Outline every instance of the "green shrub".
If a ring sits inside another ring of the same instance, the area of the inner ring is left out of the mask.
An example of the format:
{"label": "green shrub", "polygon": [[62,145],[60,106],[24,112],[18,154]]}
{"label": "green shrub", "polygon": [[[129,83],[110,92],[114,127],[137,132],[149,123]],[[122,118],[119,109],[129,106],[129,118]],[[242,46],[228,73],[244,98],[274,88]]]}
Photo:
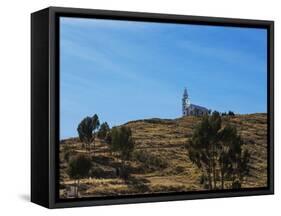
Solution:
{"label": "green shrub", "polygon": [[165,169],[168,165],[168,163],[164,159],[160,157],[150,153],[150,152],[143,150],[138,150],[133,153],[133,157],[135,161],[138,161],[144,164],[146,167],[147,168],[153,169],[158,168]]}
{"label": "green shrub", "polygon": [[64,154],[64,160],[67,162],[69,162],[71,158],[75,155],[75,151],[71,150],[67,150]]}

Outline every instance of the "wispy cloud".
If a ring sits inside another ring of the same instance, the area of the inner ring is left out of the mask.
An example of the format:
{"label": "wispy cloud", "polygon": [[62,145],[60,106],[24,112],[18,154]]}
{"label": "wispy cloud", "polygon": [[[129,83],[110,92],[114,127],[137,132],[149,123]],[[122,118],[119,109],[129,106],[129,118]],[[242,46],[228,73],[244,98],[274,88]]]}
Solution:
{"label": "wispy cloud", "polygon": [[103,68],[103,73],[107,71],[111,74],[114,73],[119,75],[117,76],[123,76],[129,79],[136,79],[137,75],[132,72],[126,72],[123,68],[119,66],[119,64],[113,61],[108,57],[103,52],[99,51],[93,47],[87,47],[82,45],[66,39],[62,39],[61,41],[61,45],[62,55],[71,55],[72,57],[76,57],[89,62],[89,64],[95,65],[95,68]]}
{"label": "wispy cloud", "polygon": [[185,49],[194,54],[201,55],[199,56],[205,57],[216,60],[219,64],[221,62],[233,65],[233,64],[238,65],[247,65],[247,62],[251,64],[248,64],[253,67],[259,68],[265,65],[266,63],[266,59],[262,59],[255,55],[255,51],[250,53],[242,50],[241,46],[237,49],[233,47],[221,47],[217,45],[216,46],[208,45],[201,43],[196,42],[198,41],[179,41],[177,44],[178,48]]}

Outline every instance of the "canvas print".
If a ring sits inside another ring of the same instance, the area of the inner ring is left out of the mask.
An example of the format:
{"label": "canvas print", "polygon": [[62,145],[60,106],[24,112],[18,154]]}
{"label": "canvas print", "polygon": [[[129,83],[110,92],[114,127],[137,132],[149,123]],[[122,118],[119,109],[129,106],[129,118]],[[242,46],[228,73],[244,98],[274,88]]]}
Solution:
{"label": "canvas print", "polygon": [[267,139],[267,29],[240,27],[148,22],[86,18],[60,17],[60,91],[59,198],[68,200],[79,198],[115,197],[141,195],[217,191],[228,191],[268,187],[267,159],[268,146]]}

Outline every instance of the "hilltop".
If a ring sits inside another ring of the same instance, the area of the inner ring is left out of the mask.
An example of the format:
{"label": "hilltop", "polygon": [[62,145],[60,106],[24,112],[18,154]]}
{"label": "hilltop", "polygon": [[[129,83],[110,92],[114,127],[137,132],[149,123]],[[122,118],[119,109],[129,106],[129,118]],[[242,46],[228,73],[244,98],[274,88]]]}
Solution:
{"label": "hilltop", "polygon": [[[127,194],[168,192],[205,190],[200,183],[200,172],[196,166],[189,161],[188,152],[185,147],[186,142],[192,135],[194,127],[201,121],[202,117],[188,116],[175,119],[148,119],[132,121],[124,124],[131,128],[133,137],[136,143],[133,155],[133,159],[127,163],[127,168],[131,174],[130,179],[126,181],[121,179],[116,176],[116,167],[120,166],[120,160],[113,154],[111,154],[106,143],[102,140],[97,139],[96,144],[95,155],[93,158],[94,163],[93,178],[81,180],[81,194],[83,197],[92,196]],[[227,122],[236,126],[245,143],[245,147],[250,151],[251,155],[250,163],[251,167],[250,171],[250,175],[242,186],[243,188],[260,187],[265,187],[267,184],[267,115],[262,113],[231,116],[222,116],[223,122]],[[85,151],[81,143],[78,138],[71,138],[61,141],[60,150],[60,158],[61,162],[60,167],[60,181],[62,186],[60,191],[61,197],[65,196],[65,189],[73,183],[66,174],[66,165],[65,156],[67,151],[73,155]]]}

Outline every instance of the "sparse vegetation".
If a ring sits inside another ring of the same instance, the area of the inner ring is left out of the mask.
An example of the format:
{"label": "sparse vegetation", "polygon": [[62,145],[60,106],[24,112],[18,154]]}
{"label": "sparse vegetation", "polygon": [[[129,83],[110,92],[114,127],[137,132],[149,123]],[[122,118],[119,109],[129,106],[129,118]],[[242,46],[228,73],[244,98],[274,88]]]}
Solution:
{"label": "sparse vegetation", "polygon": [[104,139],[105,139],[107,134],[110,130],[110,128],[107,122],[105,122],[101,124],[100,127],[100,128],[97,135],[99,137],[97,138]]}
{"label": "sparse vegetation", "polygon": [[96,113],[93,117],[87,117],[82,120],[78,126],[78,128],[77,129],[80,140],[86,145],[84,146],[88,146],[89,150],[90,152],[91,150],[91,143],[93,142],[95,148],[95,143],[96,131],[99,127],[100,123],[99,124],[99,119]]}
{"label": "sparse vegetation", "polygon": [[168,166],[168,162],[163,158],[158,155],[154,155],[148,151],[144,150],[137,150],[139,151],[135,151],[133,155],[134,160],[138,161],[144,164],[146,169],[151,170],[160,170],[164,169]]}
{"label": "sparse vegetation", "polygon": [[68,165],[67,172],[70,178],[74,179],[74,182],[76,190],[76,197],[78,197],[79,183],[80,179],[83,178],[88,177],[89,173],[90,170],[92,165],[91,160],[90,158],[82,154],[80,154],[75,157],[71,159]]}
{"label": "sparse vegetation", "polygon": [[64,154],[64,160],[68,163],[70,161],[71,157],[73,157],[75,155],[75,151],[71,150],[66,150]]}
{"label": "sparse vegetation", "polygon": [[92,130],[93,136],[93,145],[95,150],[95,143],[96,133],[96,129],[97,131],[100,125],[99,119],[97,115],[98,114],[94,114],[94,116],[92,118],[93,132]]}
{"label": "sparse vegetation", "polygon": [[[134,149],[134,141],[132,137],[132,132],[130,128],[125,126],[122,126],[118,128],[116,127],[112,128],[111,135],[111,144],[113,151],[115,151],[119,153],[119,157],[121,158],[122,166],[121,174],[122,173],[124,174],[125,170],[125,161],[130,159],[133,151]],[[127,174],[123,175],[126,179],[128,173],[125,173]]]}
{"label": "sparse vegetation", "polygon": [[[185,146],[192,137],[199,123],[203,121],[203,117],[188,116],[172,120],[170,119],[150,119],[129,122],[123,125],[131,130],[131,137],[134,142],[134,147],[125,163],[122,162],[121,153],[115,149],[112,140],[112,133],[115,129],[109,130],[104,138],[100,138],[98,134],[95,141],[95,153],[91,152],[85,152],[82,144],[85,142],[78,138],[73,138],[61,141],[60,150],[60,191],[61,197],[66,197],[71,198],[67,192],[75,180],[73,176],[69,174],[69,163],[78,155],[83,154],[91,159],[92,165],[87,176],[79,178],[79,193],[80,197],[107,196],[149,193],[208,190],[208,179],[204,173],[190,160],[189,151]],[[222,152],[217,157],[216,165],[217,169],[216,176],[216,189],[222,189],[235,188],[242,188],[265,187],[267,183],[267,114],[260,114],[240,115],[236,114],[235,116],[221,116],[221,129],[226,128],[225,132],[231,133],[239,135],[244,144],[241,147],[241,154],[237,161],[241,169],[233,176],[221,168],[227,165],[234,166],[224,160]],[[121,168],[124,166],[127,173],[127,178],[123,178]],[[224,140],[228,139],[225,133]],[[115,128],[121,128],[121,126]]]}
{"label": "sparse vegetation", "polygon": [[220,188],[225,189],[225,179],[227,175],[230,179],[232,188],[240,188],[243,180],[243,177],[248,174],[249,153],[248,151],[242,152],[242,148],[243,142],[242,138],[238,135],[236,127],[228,124],[224,127],[222,127],[222,118],[218,112],[213,112],[211,116],[204,116],[202,121],[195,129],[192,137],[187,146],[190,160],[201,170],[203,175],[207,182],[203,181],[207,189],[214,190],[218,189],[218,179],[220,179]]}

